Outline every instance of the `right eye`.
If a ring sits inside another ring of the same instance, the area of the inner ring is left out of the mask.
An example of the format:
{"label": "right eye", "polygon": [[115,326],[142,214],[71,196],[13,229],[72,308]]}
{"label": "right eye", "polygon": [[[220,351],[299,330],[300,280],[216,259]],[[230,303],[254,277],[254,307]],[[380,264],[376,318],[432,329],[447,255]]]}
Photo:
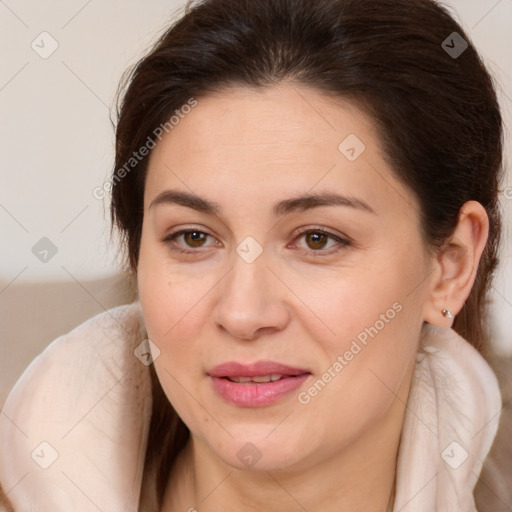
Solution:
{"label": "right eye", "polygon": [[[172,233],[165,237],[162,241],[168,244],[171,250],[189,254],[199,252],[195,249],[206,246],[204,243],[211,235],[197,229],[186,229]],[[181,237],[183,237],[182,239],[188,249],[183,248],[183,246],[179,246],[175,241]]]}

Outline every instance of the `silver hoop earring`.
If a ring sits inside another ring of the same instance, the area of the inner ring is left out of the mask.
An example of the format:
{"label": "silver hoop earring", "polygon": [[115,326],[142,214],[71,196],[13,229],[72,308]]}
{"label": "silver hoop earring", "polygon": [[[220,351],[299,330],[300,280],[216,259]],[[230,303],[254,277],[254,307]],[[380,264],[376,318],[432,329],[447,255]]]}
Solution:
{"label": "silver hoop earring", "polygon": [[441,311],[444,317],[449,319],[453,319],[453,315],[452,314],[449,310],[445,309],[444,309]]}

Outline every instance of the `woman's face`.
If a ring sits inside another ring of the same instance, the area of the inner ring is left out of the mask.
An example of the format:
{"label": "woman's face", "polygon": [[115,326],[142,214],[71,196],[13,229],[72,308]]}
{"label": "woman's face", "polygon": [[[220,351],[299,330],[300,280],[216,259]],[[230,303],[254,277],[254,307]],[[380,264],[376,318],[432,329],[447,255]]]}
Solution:
{"label": "woman's face", "polygon": [[370,433],[401,421],[424,317],[430,261],[421,238],[418,205],[411,191],[398,182],[385,160],[372,121],[351,103],[336,102],[307,87],[281,85],[263,91],[236,89],[202,98],[157,145],[150,158],[144,198],[144,217],[138,268],[138,288],[149,339],[161,350],[154,366],[167,397],[202,448],[231,466],[272,470],[307,467],[364,442]]}

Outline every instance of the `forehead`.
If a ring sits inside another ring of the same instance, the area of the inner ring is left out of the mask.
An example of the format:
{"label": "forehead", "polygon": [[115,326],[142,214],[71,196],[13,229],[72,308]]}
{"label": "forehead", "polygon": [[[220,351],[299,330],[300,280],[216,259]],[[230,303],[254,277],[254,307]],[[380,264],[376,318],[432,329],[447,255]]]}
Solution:
{"label": "forehead", "polygon": [[218,198],[242,203],[249,200],[270,206],[270,195],[276,200],[319,188],[354,196],[363,194],[366,202],[373,202],[376,210],[389,199],[390,194],[411,202],[410,193],[395,179],[394,174],[383,158],[382,150],[372,120],[354,104],[347,101],[333,99],[317,91],[299,85],[284,84],[266,89],[229,89],[197,99],[197,104],[154,148],[150,160],[146,185],[145,206],[165,187],[193,188],[195,192],[213,199]]}
{"label": "forehead", "polygon": [[[199,98],[197,106],[181,119],[178,125],[173,128],[164,144],[170,149],[179,147],[189,163],[194,157],[199,159],[204,155],[229,157],[232,162],[254,153],[262,157],[262,146],[268,158],[286,154],[292,157],[296,150],[302,155],[313,154],[318,159],[318,150],[337,155],[339,144],[343,137],[351,133],[358,134],[361,139],[368,137],[368,133],[373,131],[372,121],[351,102],[340,100],[336,101],[314,90],[293,84],[283,84],[265,89],[230,88]],[[259,162],[244,162],[246,166]]]}

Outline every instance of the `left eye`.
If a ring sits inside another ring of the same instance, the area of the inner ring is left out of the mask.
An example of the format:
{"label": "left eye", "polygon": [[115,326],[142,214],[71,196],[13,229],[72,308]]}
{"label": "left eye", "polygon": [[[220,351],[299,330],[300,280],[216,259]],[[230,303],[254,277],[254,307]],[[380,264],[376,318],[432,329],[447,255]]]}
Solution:
{"label": "left eye", "polygon": [[[309,248],[309,252],[318,252],[330,254],[337,251],[350,244],[349,240],[340,237],[331,233],[318,229],[304,231],[298,235],[297,239],[304,238]],[[330,239],[334,243],[329,249],[335,248],[335,250],[324,250]]]}

